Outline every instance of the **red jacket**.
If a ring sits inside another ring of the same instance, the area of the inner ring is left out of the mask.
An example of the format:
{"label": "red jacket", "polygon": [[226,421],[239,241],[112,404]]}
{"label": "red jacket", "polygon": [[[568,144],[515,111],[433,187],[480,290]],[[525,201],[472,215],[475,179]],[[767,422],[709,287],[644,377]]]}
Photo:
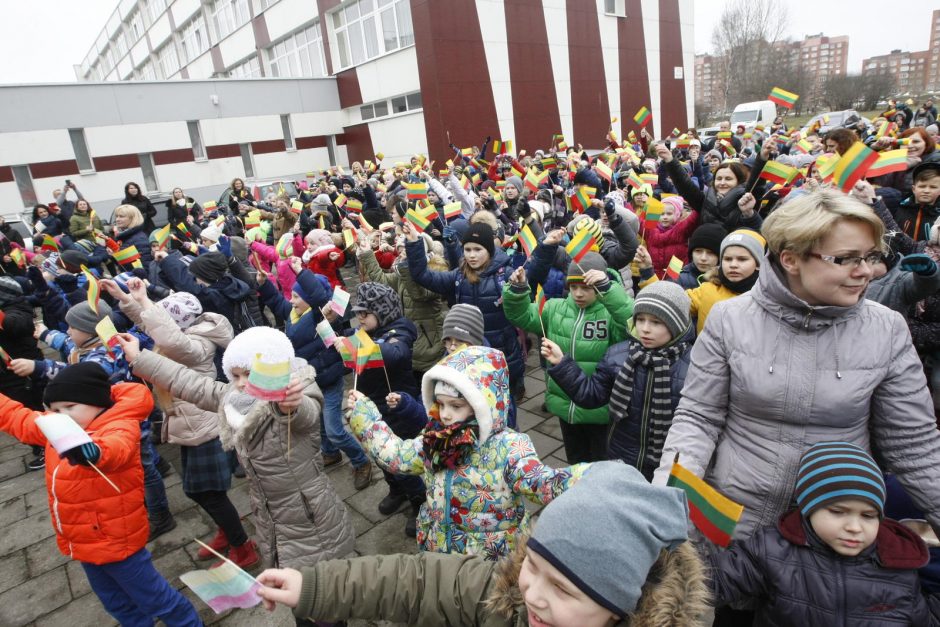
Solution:
{"label": "red jacket", "polygon": [[655,227],[646,230],[646,245],[651,257],[654,271],[661,276],[673,256],[680,258],[684,265],[689,261],[688,240],[699,223],[698,213],[693,210],[687,217],[667,230],[660,230]]}
{"label": "red jacket", "polygon": [[144,482],[140,454],[140,422],[148,416],[153,406],[153,398],[147,386],[135,383],[121,383],[111,387],[112,406],[96,418],[86,430],[101,450],[100,460],[96,465],[122,491],[118,493],[93,469],[86,466],[72,466],[58,455],[34,421],[41,413],[28,408],[0,394],[0,428],[26,444],[45,446],[45,476],[52,522],[60,551],[78,561],[94,564],[105,564],[123,560],[145,546],[149,535],[149,523],[144,501]]}
{"label": "red jacket", "polygon": [[[332,247],[322,246],[313,253],[307,263],[307,268],[313,272],[324,276],[328,279],[330,286],[334,288],[338,286],[346,287],[339,275],[339,270],[345,263],[345,253],[337,247],[333,246]],[[328,257],[332,253],[339,253],[339,257],[335,262]]]}

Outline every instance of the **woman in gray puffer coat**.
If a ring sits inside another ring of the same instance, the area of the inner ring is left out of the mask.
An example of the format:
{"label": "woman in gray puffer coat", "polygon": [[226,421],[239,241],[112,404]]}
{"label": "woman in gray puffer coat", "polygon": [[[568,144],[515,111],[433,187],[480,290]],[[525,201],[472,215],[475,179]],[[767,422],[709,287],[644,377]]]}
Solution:
{"label": "woman in gray puffer coat", "polygon": [[763,229],[770,251],[756,285],[748,294],[716,305],[692,350],[692,361],[654,481],[665,484],[676,452],[684,466],[745,508],[733,539],[744,540],[760,528],[775,524],[792,503],[801,454],[818,441],[844,441],[875,452],[883,469],[895,475],[936,531],[940,529],[940,438],[924,373],[902,315],[864,298],[872,273],[872,263],[880,258],[884,226],[871,209],[837,191],[824,190],[803,196],[781,206],[768,219]]}
{"label": "woman in gray puffer coat", "polygon": [[[290,340],[281,332],[265,327],[256,327],[239,334],[229,345],[223,358],[223,370],[232,383],[223,384],[205,376],[198,376],[190,370],[150,351],[141,351],[131,337],[123,334],[121,343],[134,374],[168,389],[173,396],[192,403],[205,410],[218,412],[221,441],[224,447],[236,450],[249,478],[251,503],[258,544],[264,563],[295,568],[346,556],[353,550],[355,537],[347,509],[324,473],[320,456],[320,436],[319,423],[323,397],[315,381],[315,370],[304,363],[296,363]],[[293,374],[288,390],[290,402],[268,402],[252,397],[244,391],[253,361],[259,353],[263,361],[274,363],[291,359]]]}

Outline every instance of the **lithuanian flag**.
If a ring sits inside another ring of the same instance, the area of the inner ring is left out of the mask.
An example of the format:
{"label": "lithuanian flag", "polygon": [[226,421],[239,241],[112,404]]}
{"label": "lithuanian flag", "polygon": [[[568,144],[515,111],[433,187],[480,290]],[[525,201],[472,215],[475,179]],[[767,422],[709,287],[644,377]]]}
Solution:
{"label": "lithuanian flag", "polygon": [[350,368],[354,368],[356,365],[356,347],[350,338],[343,336],[337,336],[333,345],[334,347],[340,355],[345,365]]}
{"label": "lithuanian flag", "polygon": [[575,209],[578,213],[582,213],[591,206],[591,201],[596,194],[596,188],[585,186],[580,186],[571,197],[572,208]]}
{"label": "lithuanian flag", "polygon": [[531,256],[538,243],[537,239],[531,230],[528,224],[525,224],[521,230],[519,240],[527,257]]}
{"label": "lithuanian flag", "polygon": [[212,201],[210,200],[202,204],[204,211],[210,211],[216,209],[217,205],[216,201]]}
{"label": "lithuanian flag", "polygon": [[651,114],[649,110],[645,105],[633,116],[634,121],[641,127],[645,126],[645,125],[651,121]]}
{"label": "lithuanian flag", "polygon": [[346,204],[345,208],[349,211],[356,213],[361,213],[363,206],[362,202],[354,198],[348,198]]}
{"label": "lithuanian flag", "polygon": [[334,200],[333,203],[336,207],[341,208],[348,202],[348,198],[344,194],[340,193]]}
{"label": "lithuanian flag", "polygon": [[0,346],[0,358],[3,362],[6,367],[10,366],[12,360],[8,353]]}
{"label": "lithuanian flag", "polygon": [[[175,228],[183,235],[191,239],[191,233],[188,228],[185,222],[180,222]],[[255,210],[255,211],[259,217],[259,222],[256,226],[260,226],[260,210]]]}
{"label": "lithuanian flag", "polygon": [[778,87],[774,87],[771,91],[768,99],[784,108],[791,109],[800,96],[796,94]]}
{"label": "lithuanian flag", "polygon": [[301,200],[295,200],[291,202],[290,209],[291,213],[298,215],[302,213],[304,204]]}
{"label": "lithuanian flag", "polygon": [[833,177],[836,184],[843,192],[848,193],[859,179],[865,176],[870,167],[878,160],[878,153],[866,146],[861,142],[856,142],[842,155],[835,167]]}
{"label": "lithuanian flag", "polygon": [[428,185],[422,182],[416,183],[404,183],[407,190],[407,200],[416,200],[427,199]]}
{"label": "lithuanian flag", "polygon": [[673,255],[665,271],[665,278],[676,280],[678,279],[684,265],[681,259]]}
{"label": "lithuanian flag", "polygon": [[655,228],[657,225],[661,217],[664,210],[664,206],[662,202],[654,197],[649,197],[645,206],[645,211],[644,228]]}
{"label": "lithuanian flag", "polygon": [[541,284],[539,284],[536,291],[535,300],[539,317],[541,317],[547,300],[545,296],[543,288]]}
{"label": "lithuanian flag", "polygon": [[365,370],[371,368],[384,368],[384,361],[379,347],[368,335],[361,327],[353,337],[355,347],[355,368],[357,373],[360,374]]}
{"label": "lithuanian flag", "polygon": [[839,160],[839,155],[835,154],[825,154],[819,156],[816,161],[816,166],[819,174],[822,178],[824,183],[831,180],[833,176],[835,168]]}
{"label": "lithuanian flag", "polygon": [[797,169],[777,161],[772,160],[767,162],[758,177],[774,183],[778,183],[782,185],[786,185],[794,179],[797,174]]}
{"label": "lithuanian flag", "polygon": [[648,173],[644,173],[639,175],[644,184],[648,184],[655,187],[658,183],[658,177],[656,174]]}
{"label": "lithuanian flag", "polygon": [[42,242],[40,248],[41,252],[59,252],[59,246],[56,240],[52,236],[47,233],[46,232],[43,236]]}
{"label": "lithuanian flag", "polygon": [[808,154],[812,151],[813,147],[809,141],[805,139],[801,139],[800,141],[793,145],[793,149],[799,152],[804,154]]}
{"label": "lithuanian flag", "polygon": [[606,180],[610,183],[612,182],[613,172],[611,168],[606,164],[600,160],[595,164],[594,168],[598,175]]}
{"label": "lithuanian flag", "polygon": [[13,247],[9,254],[10,257],[18,267],[25,267],[27,261],[24,252],[19,248]]}
{"label": "lithuanian flag", "polygon": [[462,204],[459,202],[453,202],[443,206],[443,212],[445,219],[449,220],[454,219],[461,216],[462,212]]}
{"label": "lithuanian flag", "polygon": [[135,261],[140,261],[141,256],[136,246],[132,245],[128,247],[117,251],[112,254],[115,261],[122,265],[130,264]]}
{"label": "lithuanian flag", "polygon": [[547,157],[542,159],[541,160],[541,164],[544,170],[557,169],[557,160],[553,157]]}
{"label": "lithuanian flag", "polygon": [[156,232],[155,238],[159,249],[165,248],[170,236],[171,225],[167,224]]}
{"label": "lithuanian flag", "polygon": [[743,513],[743,506],[725,497],[701,479],[683,467],[676,461],[672,467],[667,485],[681,489],[686,493],[691,521],[703,535],[716,545],[727,547],[730,543],[735,528]]}
{"label": "lithuanian flag", "polygon": [[100,290],[97,278],[82,264],[80,268],[87,281],[87,299],[90,306],[93,311],[98,315],[98,305],[100,297]]}
{"label": "lithuanian flag", "polygon": [[895,172],[905,171],[907,168],[907,158],[908,154],[907,149],[900,149],[880,152],[877,160],[868,170],[865,176],[869,178]]}
{"label": "lithuanian flag", "polygon": [[596,244],[596,240],[594,236],[588,229],[584,228],[577,233],[566,246],[566,251],[575,263],[579,263],[588,252],[590,252],[592,247]]}
{"label": "lithuanian flag", "polygon": [[637,189],[641,188],[644,183],[643,179],[637,174],[635,170],[629,169],[627,176],[627,182],[632,186]]}

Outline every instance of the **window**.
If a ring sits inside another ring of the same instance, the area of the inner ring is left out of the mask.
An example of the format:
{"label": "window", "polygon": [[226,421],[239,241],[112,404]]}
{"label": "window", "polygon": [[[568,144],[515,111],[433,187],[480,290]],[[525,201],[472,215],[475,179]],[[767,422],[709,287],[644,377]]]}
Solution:
{"label": "window", "polygon": [[423,108],[423,106],[420,92],[417,92],[407,95],[407,99],[408,109],[410,111]]}
{"label": "window", "polygon": [[207,159],[207,156],[201,130],[200,122],[198,121],[188,121],[187,125],[195,160],[199,161]]}
{"label": "window", "polygon": [[231,78],[259,78],[262,76],[260,64],[257,56],[253,55],[241,63],[230,68],[227,75]]}
{"label": "window", "polygon": [[326,143],[327,143],[328,159],[328,163],[332,164],[336,163],[336,159],[335,155],[336,151],[336,144],[334,135],[328,135]]}
{"label": "window", "polygon": [[409,0],[358,0],[331,14],[332,24],[341,69],[348,67],[413,44],[414,38]]}
{"label": "window", "polygon": [[102,60],[101,64],[103,73],[106,75],[113,69],[115,63],[112,50],[109,45],[102,54]]}
{"label": "window", "polygon": [[181,30],[181,55],[184,63],[189,63],[205,52],[209,46],[209,40],[204,19],[201,13]]}
{"label": "window", "polygon": [[145,191],[155,191],[159,189],[157,182],[155,169],[151,153],[138,153],[139,162],[143,175],[144,185]]}
{"label": "window", "polygon": [[375,117],[382,117],[388,115],[388,102],[383,100],[373,104]]}
{"label": "window", "polygon": [[216,0],[212,7],[213,18],[219,40],[223,39],[228,35],[236,30],[248,21],[250,17],[248,5],[248,0]]}
{"label": "window", "polygon": [[157,57],[163,73],[163,78],[168,79],[179,70],[180,66],[179,60],[174,42],[171,40],[157,52]]}
{"label": "window", "polygon": [[605,14],[613,16],[626,17],[625,0],[605,0],[604,5]]}
{"label": "window", "polygon": [[416,92],[409,94],[391,98],[391,109],[389,109],[389,101],[385,100],[374,102],[360,107],[361,116],[363,121],[386,116],[414,111],[422,108],[422,104],[420,92]]}
{"label": "window", "polygon": [[296,150],[290,115],[281,115],[280,118],[282,128],[284,136],[285,146],[287,151],[292,151]]}
{"label": "window", "polygon": [[117,59],[123,58],[127,52],[127,45],[126,36],[123,30],[119,30],[113,44],[116,54]]}
{"label": "window", "polygon": [[146,6],[150,24],[154,23],[162,14],[166,9],[167,0],[147,0]]}
{"label": "window", "polygon": [[271,46],[268,50],[268,57],[272,77],[323,77],[327,75],[319,27],[319,21],[293,34],[287,38]]}
{"label": "window", "polygon": [[89,153],[83,128],[68,130],[73,149],[74,155],[80,171],[94,171],[94,166]]}
{"label": "window", "polygon": [[239,144],[245,174],[245,178],[255,178],[255,172],[252,153],[250,144]]}
{"label": "window", "polygon": [[139,11],[135,11],[129,21],[129,28],[132,40],[135,44],[144,35],[144,31],[141,14]]}
{"label": "window", "polygon": [[150,61],[146,61],[140,68],[139,73],[139,79],[146,81],[153,81],[157,80],[154,64]]}
{"label": "window", "polygon": [[24,165],[20,166],[12,166],[14,176],[24,207],[30,208],[38,204],[37,198],[28,166]]}

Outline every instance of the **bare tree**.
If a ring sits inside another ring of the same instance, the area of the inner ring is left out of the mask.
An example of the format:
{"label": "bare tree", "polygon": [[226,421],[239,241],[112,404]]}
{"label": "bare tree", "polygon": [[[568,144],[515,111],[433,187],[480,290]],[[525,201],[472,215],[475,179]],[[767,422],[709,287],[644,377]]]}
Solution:
{"label": "bare tree", "polygon": [[768,70],[773,68],[777,59],[775,53],[776,44],[781,41],[787,24],[787,7],[781,0],[732,0],[726,4],[721,17],[712,34],[712,44],[727,76],[724,89],[724,108],[729,110],[730,104],[742,100],[764,99],[767,95],[770,78]]}
{"label": "bare tree", "polygon": [[694,105],[694,123],[697,128],[699,128],[707,126],[712,114],[711,108],[708,104],[698,101],[696,101]]}
{"label": "bare tree", "polygon": [[878,102],[887,98],[893,95],[896,89],[896,81],[892,76],[885,72],[864,74],[859,97],[865,110],[870,111],[878,108]]}
{"label": "bare tree", "polygon": [[859,75],[847,75],[843,76],[834,76],[828,79],[825,84],[823,90],[823,100],[830,110],[836,111],[854,108],[856,101],[859,97],[862,90],[862,86],[864,82],[864,78]]}

